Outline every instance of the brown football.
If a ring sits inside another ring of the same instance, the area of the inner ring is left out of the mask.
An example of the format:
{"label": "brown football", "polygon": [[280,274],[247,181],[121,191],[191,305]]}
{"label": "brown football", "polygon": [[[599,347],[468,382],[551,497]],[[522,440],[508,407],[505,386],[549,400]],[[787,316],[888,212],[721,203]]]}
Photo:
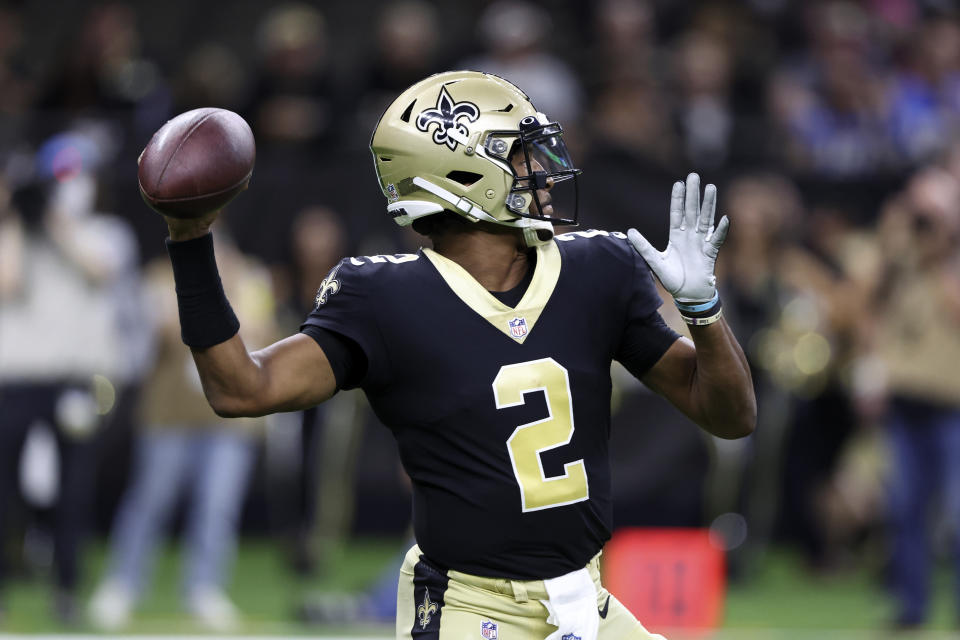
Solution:
{"label": "brown football", "polygon": [[201,108],[182,113],[169,121],[153,135],[138,159],[138,176],[140,192],[149,206],[163,215],[180,218],[193,218],[221,208],[247,187],[252,174],[255,158],[255,144],[251,129],[242,117],[230,111],[216,108]]}

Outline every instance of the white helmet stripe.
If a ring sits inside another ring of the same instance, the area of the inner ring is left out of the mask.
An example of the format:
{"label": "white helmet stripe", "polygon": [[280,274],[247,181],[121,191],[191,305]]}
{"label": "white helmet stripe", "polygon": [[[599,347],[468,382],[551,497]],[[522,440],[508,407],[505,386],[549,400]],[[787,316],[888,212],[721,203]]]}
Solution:
{"label": "white helmet stripe", "polygon": [[[448,202],[461,211],[475,218],[505,226],[523,229],[525,242],[529,248],[547,242],[553,237],[553,226],[550,222],[520,217],[507,221],[499,220],[491,216],[476,204],[422,178],[418,176],[413,178],[413,184]],[[539,231],[547,232],[545,240],[540,237]]]}
{"label": "white helmet stripe", "polygon": [[417,176],[412,179],[413,184],[452,204],[455,208],[476,218],[498,223],[501,222],[491,216],[479,206],[467,199],[459,196],[423,178]]}

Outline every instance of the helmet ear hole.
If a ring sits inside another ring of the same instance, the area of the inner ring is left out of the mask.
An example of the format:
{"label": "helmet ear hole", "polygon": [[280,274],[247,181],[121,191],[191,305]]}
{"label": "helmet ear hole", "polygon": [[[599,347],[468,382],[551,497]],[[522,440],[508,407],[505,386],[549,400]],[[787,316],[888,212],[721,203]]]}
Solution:
{"label": "helmet ear hole", "polygon": [[448,173],[445,177],[464,186],[471,186],[483,178],[483,175],[478,173],[460,170],[455,170]]}

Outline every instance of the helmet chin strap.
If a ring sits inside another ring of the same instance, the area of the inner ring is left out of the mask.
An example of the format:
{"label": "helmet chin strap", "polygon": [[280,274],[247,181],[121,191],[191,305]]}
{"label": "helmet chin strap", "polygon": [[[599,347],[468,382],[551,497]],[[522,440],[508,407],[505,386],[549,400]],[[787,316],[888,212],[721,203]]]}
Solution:
{"label": "helmet chin strap", "polygon": [[526,218],[520,218],[512,222],[511,226],[516,226],[523,229],[523,236],[526,246],[531,248],[545,244],[551,241],[554,236],[554,229],[552,223],[545,221],[537,220]]}
{"label": "helmet chin strap", "polygon": [[451,204],[457,210],[476,219],[504,226],[522,229],[525,246],[532,248],[550,242],[554,235],[553,224],[547,221],[521,217],[507,221],[500,220],[492,216],[478,205],[420,177],[413,177],[413,184],[443,200]]}

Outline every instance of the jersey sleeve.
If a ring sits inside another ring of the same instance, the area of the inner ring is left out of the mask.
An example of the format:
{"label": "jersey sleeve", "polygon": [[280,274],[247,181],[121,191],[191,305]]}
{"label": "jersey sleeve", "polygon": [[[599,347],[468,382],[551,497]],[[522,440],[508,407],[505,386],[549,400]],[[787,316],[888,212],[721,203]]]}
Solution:
{"label": "jersey sleeve", "polygon": [[356,343],[342,334],[333,332],[312,324],[304,324],[300,331],[313,339],[322,349],[334,374],[338,389],[347,389],[357,387],[364,378],[367,367],[366,356]]}
{"label": "jersey sleeve", "polygon": [[[321,283],[316,296],[316,304],[299,329],[316,340],[319,333],[310,329],[317,328],[344,338],[340,343],[349,346],[344,352],[348,354],[350,363],[342,380],[338,378],[338,388],[347,389],[364,386],[375,382],[378,366],[382,361],[384,351],[377,323],[377,314],[372,301],[377,297],[372,289],[374,282],[348,258],[340,262]],[[335,350],[330,356],[338,357]],[[322,348],[324,343],[318,340]]]}
{"label": "jersey sleeve", "polygon": [[680,335],[667,325],[658,311],[654,311],[646,317],[632,319],[627,325],[615,359],[636,377],[641,378],[658,361]]}
{"label": "jersey sleeve", "polygon": [[632,256],[633,264],[633,277],[628,294],[626,311],[627,317],[624,331],[615,358],[636,377],[642,377],[663,355],[680,335],[665,323],[658,310],[662,302],[653,280],[653,274],[644,259],[627,243],[628,250]]}

